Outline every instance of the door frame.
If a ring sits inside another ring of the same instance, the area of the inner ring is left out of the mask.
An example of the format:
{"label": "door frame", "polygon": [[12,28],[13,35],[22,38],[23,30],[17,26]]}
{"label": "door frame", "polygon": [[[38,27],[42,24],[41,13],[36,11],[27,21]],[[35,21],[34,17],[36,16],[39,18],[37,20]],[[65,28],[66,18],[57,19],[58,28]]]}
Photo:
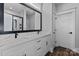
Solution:
{"label": "door frame", "polygon": [[[73,46],[74,47],[70,49],[76,48],[75,47],[75,39],[76,39],[75,35],[76,29],[75,31],[76,27],[75,24],[76,26],[76,8],[72,8],[70,9],[64,10],[60,12],[56,13],[55,20],[55,28],[56,30],[56,20],[58,16],[58,15],[62,15],[67,13],[74,12],[75,14],[75,19],[73,20],[74,22],[74,33],[73,36],[74,34],[74,39],[73,44],[74,42]],[[56,43],[56,39],[55,37],[55,41]],[[56,38],[56,33],[55,36]],[[57,31],[55,31],[55,32],[56,32]],[[56,45],[56,44],[55,43],[55,45]]]}

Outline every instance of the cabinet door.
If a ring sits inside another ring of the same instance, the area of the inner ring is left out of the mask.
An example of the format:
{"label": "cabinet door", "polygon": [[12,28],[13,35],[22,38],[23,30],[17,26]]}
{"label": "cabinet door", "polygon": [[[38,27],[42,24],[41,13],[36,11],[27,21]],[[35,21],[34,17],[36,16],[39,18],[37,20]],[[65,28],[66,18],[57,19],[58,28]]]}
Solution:
{"label": "cabinet door", "polygon": [[26,47],[26,56],[36,56],[37,54],[36,53],[36,49],[35,45],[36,45],[34,41],[32,41],[28,43]]}
{"label": "cabinet door", "polygon": [[4,48],[2,51],[2,55],[5,56],[24,56],[25,54],[25,46],[23,44],[19,44],[21,45],[18,45],[10,47]]}
{"label": "cabinet door", "polygon": [[27,44],[26,49],[26,55],[29,56],[37,56],[40,55],[36,52],[39,51],[41,48],[41,43],[40,39],[36,39],[38,40],[31,41]]}
{"label": "cabinet door", "polygon": [[29,42],[29,43],[26,48],[26,55],[29,56],[44,56],[47,52],[46,42],[46,38],[44,37],[45,38],[40,38],[36,40]]}
{"label": "cabinet door", "polygon": [[43,38],[40,38],[41,42],[40,41],[40,46],[37,50],[37,54],[40,56],[44,56],[47,52],[46,44],[46,40],[44,36]]}
{"label": "cabinet door", "polygon": [[51,36],[49,34],[46,38],[46,45],[47,51],[50,51],[52,48]]}

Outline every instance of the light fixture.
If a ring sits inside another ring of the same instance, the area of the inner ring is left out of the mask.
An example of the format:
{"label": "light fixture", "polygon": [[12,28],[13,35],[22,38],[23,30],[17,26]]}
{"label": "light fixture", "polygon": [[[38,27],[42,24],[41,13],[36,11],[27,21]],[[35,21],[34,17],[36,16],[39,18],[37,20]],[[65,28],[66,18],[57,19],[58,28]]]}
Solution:
{"label": "light fixture", "polygon": [[13,8],[11,7],[8,9],[13,10]]}

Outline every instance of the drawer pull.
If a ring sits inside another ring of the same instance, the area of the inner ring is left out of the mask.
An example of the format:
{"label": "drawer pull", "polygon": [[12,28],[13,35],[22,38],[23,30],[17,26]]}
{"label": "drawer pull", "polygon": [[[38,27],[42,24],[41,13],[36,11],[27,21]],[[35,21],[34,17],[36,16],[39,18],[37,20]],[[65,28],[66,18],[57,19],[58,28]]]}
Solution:
{"label": "drawer pull", "polygon": [[25,56],[26,56],[26,54],[22,55]]}
{"label": "drawer pull", "polygon": [[23,55],[26,56],[26,55],[27,54]]}
{"label": "drawer pull", "polygon": [[48,45],[48,41],[46,41],[46,47]]}
{"label": "drawer pull", "polygon": [[37,51],[41,49],[41,47],[37,49]]}
{"label": "drawer pull", "polygon": [[40,40],[38,41],[36,42],[38,42],[42,41]]}

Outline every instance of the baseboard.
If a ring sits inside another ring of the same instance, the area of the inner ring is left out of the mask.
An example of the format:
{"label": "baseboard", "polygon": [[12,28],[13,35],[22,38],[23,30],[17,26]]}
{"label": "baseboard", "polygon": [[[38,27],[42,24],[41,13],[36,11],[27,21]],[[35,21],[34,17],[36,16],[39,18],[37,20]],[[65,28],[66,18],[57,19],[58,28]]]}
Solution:
{"label": "baseboard", "polygon": [[71,51],[79,52],[79,48],[75,48],[70,50],[73,50]]}
{"label": "baseboard", "polygon": [[49,53],[50,51],[52,53],[54,48],[53,47],[49,49]]}

